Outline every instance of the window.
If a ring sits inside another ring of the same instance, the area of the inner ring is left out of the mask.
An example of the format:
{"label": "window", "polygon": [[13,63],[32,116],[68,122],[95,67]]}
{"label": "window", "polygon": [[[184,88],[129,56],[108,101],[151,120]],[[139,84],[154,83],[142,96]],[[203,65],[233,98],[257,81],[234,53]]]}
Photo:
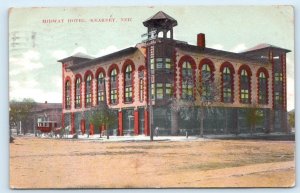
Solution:
{"label": "window", "polygon": [[88,75],[86,79],[86,107],[90,107],[91,105],[91,93],[92,85],[91,87],[92,80],[92,76],[90,75]]}
{"label": "window", "polygon": [[204,64],[202,67],[202,75],[201,73],[202,77],[202,81],[203,79],[205,81],[210,79],[211,77],[211,70],[208,64]]}
{"label": "window", "polygon": [[188,62],[184,62],[182,68],[182,98],[185,99],[192,99],[194,95],[193,90],[194,85],[193,84],[192,68],[190,63]]}
{"label": "window", "polygon": [[232,84],[231,72],[229,68],[230,67],[225,67],[223,70],[222,76],[223,82],[223,86],[222,84],[223,90],[223,102],[228,103],[233,102],[232,99],[233,98],[232,93],[232,88],[231,90]]}
{"label": "window", "polygon": [[182,91],[183,89],[183,91],[182,95],[183,99],[192,99],[193,97],[193,85],[191,84],[183,84]]}
{"label": "window", "polygon": [[165,86],[165,92],[167,97],[171,97],[172,95],[172,85],[170,83],[166,83]]}
{"label": "window", "polygon": [[132,101],[132,87],[126,87],[125,90],[125,102],[129,102]]}
{"label": "window", "polygon": [[75,108],[80,108],[81,106],[81,79],[79,78],[76,79],[75,92]]}
{"label": "window", "polygon": [[154,70],[154,59],[152,57],[150,60],[150,66],[151,70]]}
{"label": "window", "polygon": [[249,95],[250,89],[250,83],[248,74],[246,70],[244,68],[241,72],[240,77],[240,102],[243,103],[250,103],[250,99]]}
{"label": "window", "polygon": [[242,103],[248,103],[249,99],[249,90],[241,89],[241,99]]}
{"label": "window", "polygon": [[282,94],[279,92],[275,92],[275,104],[277,105],[282,104]]}
{"label": "window", "polygon": [[275,80],[275,82],[281,82],[283,79],[282,73],[275,72],[277,73],[274,74]]}
{"label": "window", "polygon": [[116,84],[117,80],[117,69],[115,68],[111,71],[110,76],[110,87],[111,91],[110,92],[110,97],[111,95],[110,99],[111,104],[116,104],[117,102],[117,88]]}
{"label": "window", "polygon": [[114,83],[116,82],[117,74],[117,70],[115,69],[114,68],[111,72],[111,82],[115,82]]}
{"label": "window", "polygon": [[258,100],[259,104],[267,104],[267,80],[265,74],[262,72],[260,72],[259,77],[258,94]]}
{"label": "window", "polygon": [[156,86],[156,95],[157,99],[163,99],[163,84],[161,83],[157,83]]}
{"label": "window", "polygon": [[229,88],[224,88],[223,95],[224,99],[230,100],[229,99],[231,98],[231,89]]}
{"label": "window", "polygon": [[126,81],[127,80],[131,80],[132,79],[131,75],[132,77],[132,69],[131,65],[129,65],[126,67],[125,76]]}
{"label": "window", "polygon": [[225,67],[223,71],[223,80],[226,81],[231,81],[231,75],[230,77],[231,73],[229,67]]}
{"label": "window", "polygon": [[164,68],[163,63],[163,58],[156,58],[156,69],[159,69]]}
{"label": "window", "polygon": [[111,102],[112,104],[116,104],[117,100],[117,90],[115,89],[111,89]]}
{"label": "window", "polygon": [[167,69],[171,69],[172,68],[171,59],[170,58],[166,58],[165,61],[165,68]]}
{"label": "window", "polygon": [[155,89],[155,84],[153,83],[151,83],[151,90],[152,100],[155,99],[155,91],[154,93]]}
{"label": "window", "polygon": [[141,79],[139,81],[139,98],[141,102],[144,101],[144,81],[145,80]]}
{"label": "window", "polygon": [[124,87],[125,91],[124,94],[125,92],[125,102],[132,102],[132,69],[131,65],[128,65],[125,70],[125,83]]}
{"label": "window", "polygon": [[192,71],[191,64],[188,62],[184,62],[182,68],[182,75],[183,77],[192,76]]}
{"label": "window", "polygon": [[104,79],[104,75],[101,71],[101,73],[99,73],[98,78],[98,91],[97,95],[98,93],[98,97],[97,99],[99,104],[99,102],[103,102],[104,101],[104,97],[105,93],[104,92],[105,88],[104,88],[105,86],[104,81],[105,83]]}
{"label": "window", "polygon": [[67,79],[65,86],[65,107],[66,109],[70,109],[71,105],[70,101],[71,93],[70,81],[68,80]]}
{"label": "window", "polygon": [[210,100],[212,96],[211,87],[211,70],[208,64],[204,64],[202,67],[201,74],[202,92],[201,96],[202,100]]}

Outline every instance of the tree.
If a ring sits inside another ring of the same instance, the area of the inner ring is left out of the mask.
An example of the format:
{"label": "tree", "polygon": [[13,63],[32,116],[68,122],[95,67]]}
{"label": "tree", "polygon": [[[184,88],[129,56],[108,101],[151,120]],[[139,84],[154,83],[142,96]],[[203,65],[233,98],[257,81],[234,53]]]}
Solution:
{"label": "tree", "polygon": [[89,118],[90,123],[93,124],[95,129],[98,129],[100,134],[100,139],[101,137],[101,128],[100,128],[103,123],[103,115],[104,115],[102,110],[100,110],[102,109],[98,107],[94,109],[93,109]]}
{"label": "tree", "polygon": [[[218,79],[214,79],[213,73],[209,71],[205,71],[203,70],[201,75],[195,78],[195,85],[192,77],[186,78],[184,83],[187,89],[189,85],[193,85],[192,90],[188,89],[181,91],[183,96],[181,100],[175,97],[171,99],[171,104],[170,106],[175,118],[174,119],[178,117],[178,113],[182,108],[189,107],[198,109],[197,117],[200,121],[200,125],[199,130],[200,137],[203,137],[204,125],[205,114],[205,110],[206,110],[212,107],[212,104],[219,102],[221,98],[220,90],[220,83]],[[190,94],[193,93],[193,96]],[[171,118],[172,120],[172,115]]]}
{"label": "tree", "polygon": [[107,133],[107,139],[109,139],[109,132],[110,128],[113,124],[115,122],[116,116],[115,112],[114,110],[109,108],[108,106],[103,106],[105,107],[101,109],[101,110],[103,114],[102,119],[102,123],[105,125]]}
{"label": "tree", "polygon": [[289,124],[291,128],[295,128],[295,111],[291,111],[290,113],[289,111],[289,119],[288,117]]}
{"label": "tree", "polygon": [[220,83],[218,80],[214,80],[213,76],[214,75],[206,73],[208,74],[202,74],[202,76],[199,81],[196,81],[195,95],[196,99],[193,101],[194,105],[195,106],[199,106],[200,110],[200,115],[198,112],[198,116],[200,120],[200,137],[203,137],[204,129],[204,120],[206,116],[205,114],[205,110],[211,108],[213,103],[219,102],[221,100]]}
{"label": "tree", "polygon": [[[23,123],[21,125],[22,130],[25,135],[27,131],[29,126],[33,126],[28,122],[30,122],[29,119],[31,111],[32,111],[36,104],[34,100],[29,98],[25,98],[21,101],[18,101],[14,100],[10,101],[10,108],[9,115],[10,127],[12,127],[14,125],[18,125],[19,122]],[[18,129],[17,132],[18,134]]]}
{"label": "tree", "polygon": [[92,111],[92,113],[89,118],[90,123],[92,123],[96,129],[97,128],[98,128],[100,133],[100,137],[101,137],[101,133],[100,126],[103,125],[106,127],[107,137],[108,140],[109,138],[109,130],[113,123],[114,123],[116,116],[115,112],[114,110],[109,108],[108,106],[104,104],[100,104],[99,106]]}
{"label": "tree", "polygon": [[247,123],[250,127],[250,132],[252,136],[253,132],[254,131],[257,124],[261,123],[262,119],[263,121],[263,116],[260,109],[259,109],[257,104],[256,103],[255,101],[251,106],[251,107],[247,109],[246,116],[246,121]]}

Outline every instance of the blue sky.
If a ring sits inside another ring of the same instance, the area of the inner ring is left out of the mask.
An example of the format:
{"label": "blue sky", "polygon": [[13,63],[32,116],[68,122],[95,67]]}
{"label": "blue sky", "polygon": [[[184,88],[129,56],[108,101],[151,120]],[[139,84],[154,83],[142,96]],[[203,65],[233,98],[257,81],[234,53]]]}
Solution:
{"label": "blue sky", "polygon": [[[267,43],[292,50],[287,56],[287,80],[288,110],[294,109],[294,25],[293,8],[289,6],[199,6],[155,7],[107,7],[73,8],[50,8],[16,9],[11,10],[9,16],[9,89],[10,99],[20,99],[24,97],[29,97],[39,102],[61,102],[61,64],[57,60],[78,52],[82,52],[97,57],[134,45],[142,40],[141,35],[146,32],[146,28],[142,25],[143,21],[161,10],[167,13],[178,21],[178,26],[174,28],[175,39],[186,41],[191,44],[196,44],[196,35],[201,32],[206,34],[207,47],[239,52],[261,43]],[[89,20],[98,18],[116,18],[116,22],[108,22],[94,23]],[[46,19],[64,19],[64,23],[42,23]],[[84,19],[88,22],[80,23],[68,23],[67,19]],[[131,18],[130,22],[122,22],[120,18]]]}

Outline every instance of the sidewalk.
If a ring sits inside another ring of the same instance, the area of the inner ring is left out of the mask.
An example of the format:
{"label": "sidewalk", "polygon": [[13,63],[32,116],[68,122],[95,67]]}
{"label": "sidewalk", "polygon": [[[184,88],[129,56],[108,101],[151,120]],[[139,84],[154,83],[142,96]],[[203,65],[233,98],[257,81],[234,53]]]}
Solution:
{"label": "sidewalk", "polygon": [[[145,141],[150,141],[150,136],[141,135],[135,136],[109,136],[109,139],[107,139],[107,136],[103,136],[100,138],[99,134],[94,135],[90,135],[88,139],[86,134],[84,135],[79,135],[77,141],[78,139],[80,140],[97,141],[110,142],[108,141],[115,142],[123,141],[127,142],[131,142],[140,141],[138,142]],[[200,140],[202,141],[207,140],[211,140],[209,139],[201,138],[197,136],[189,136],[187,139],[186,136],[157,136],[159,137],[154,136],[153,139],[153,141],[191,141]],[[72,139],[72,135],[69,135],[68,134],[68,139]],[[67,138],[63,138],[66,139],[67,139]]]}
{"label": "sidewalk", "polygon": [[[156,136],[153,137],[153,141],[200,141],[223,140],[283,140],[294,141],[295,139],[295,134],[275,133],[268,134],[260,133],[256,133],[252,135],[250,134],[241,134],[237,135],[233,134],[219,135],[206,135],[202,138],[198,136],[189,136],[187,139],[186,136],[160,136],[156,137]],[[78,139],[72,139],[73,135],[67,135],[67,137],[61,138],[50,137],[46,135],[38,137],[39,138],[52,139],[60,139],[88,141],[111,142],[119,142],[123,141],[126,142],[145,141],[150,141],[150,136],[141,135],[135,136],[109,136],[108,140],[106,135],[100,137],[99,134],[89,135],[89,138],[86,133],[85,135],[80,135],[79,134]],[[19,135],[19,137],[34,137],[34,135],[32,134],[26,134],[25,136],[21,135]],[[18,136],[13,136],[13,137],[17,137]]]}

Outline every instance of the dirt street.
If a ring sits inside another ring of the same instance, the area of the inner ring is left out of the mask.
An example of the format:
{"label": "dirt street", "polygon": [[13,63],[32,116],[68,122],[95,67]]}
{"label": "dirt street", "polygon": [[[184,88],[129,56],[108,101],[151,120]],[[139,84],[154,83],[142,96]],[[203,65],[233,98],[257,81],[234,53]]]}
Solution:
{"label": "dirt street", "polygon": [[10,144],[10,188],[143,188],[176,187],[292,187],[295,181],[294,141],[265,141],[231,140],[217,140],[178,142],[104,142],[80,140],[44,139],[23,137],[16,139],[14,143]]}

